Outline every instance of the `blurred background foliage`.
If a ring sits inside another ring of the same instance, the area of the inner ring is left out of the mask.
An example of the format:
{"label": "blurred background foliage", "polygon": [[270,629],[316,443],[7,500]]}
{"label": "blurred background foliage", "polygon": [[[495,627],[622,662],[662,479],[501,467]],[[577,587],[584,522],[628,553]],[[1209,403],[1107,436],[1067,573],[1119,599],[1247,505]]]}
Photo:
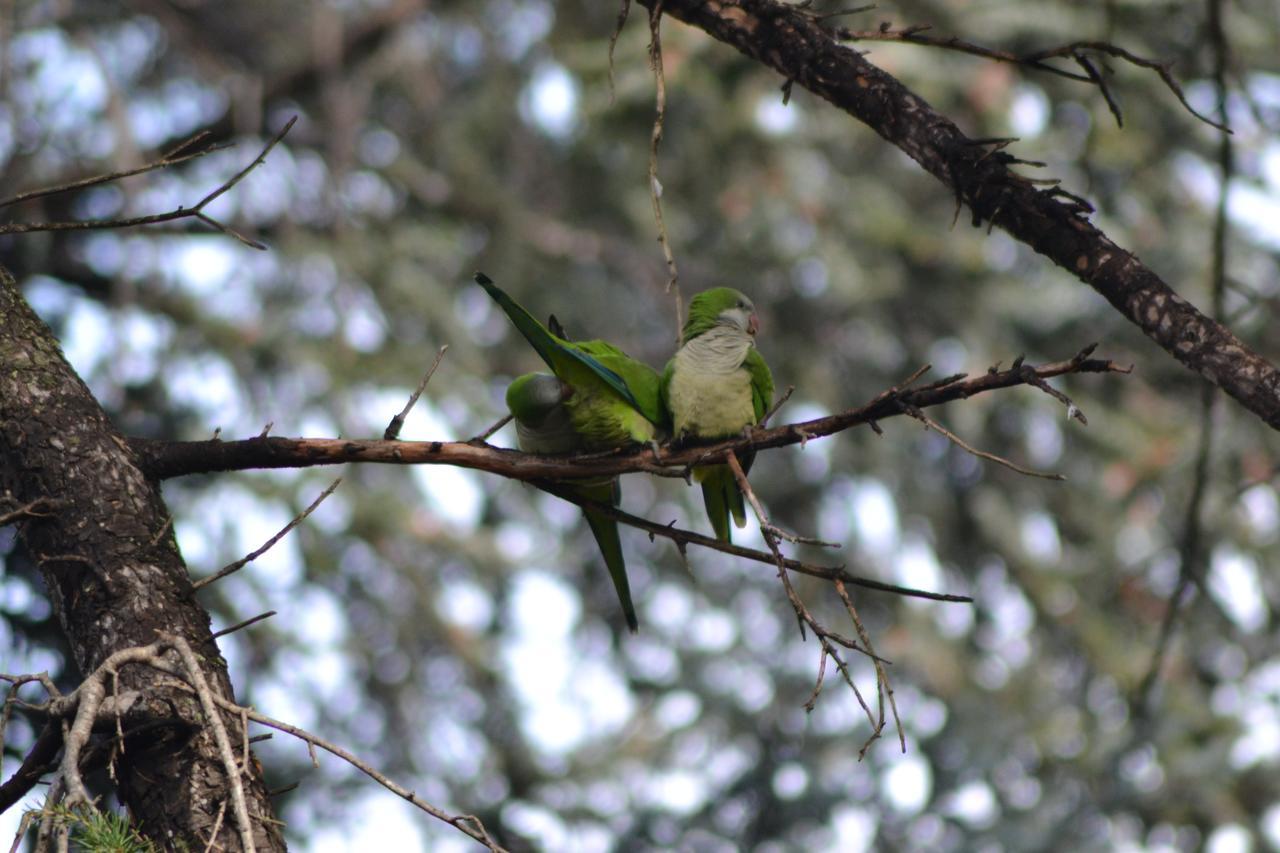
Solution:
{"label": "blurred background foliage", "polygon": [[[452,469],[348,466],[340,490],[297,531],[256,563],[200,594],[220,628],[274,608],[280,615],[220,641],[242,700],[351,748],[433,803],[476,814],[513,849],[1244,849],[1280,846],[1280,655],[1274,624],[1280,533],[1276,434],[1228,400],[1214,408],[1193,589],[1153,690],[1141,692],[1184,561],[1203,386],[1073,277],[1001,234],[971,228],[947,191],[868,129],[797,88],[784,106],[776,75],[682,24],[664,26],[668,108],[660,169],[666,215],[685,293],[723,282],[748,291],[762,311],[761,347],[780,385],[798,389],[780,416],[791,421],[860,404],[928,362],[937,376],[1013,360],[1062,360],[1090,342],[1135,373],[1057,380],[1090,418],[1084,429],[1048,396],[1025,387],[956,403],[931,413],[975,445],[1070,478],[1056,484],[983,463],[905,418],[760,456],[752,480],[780,524],[845,544],[835,557],[867,576],[976,596],[976,605],[925,603],[859,591],[855,599],[891,670],[908,751],[887,737],[857,760],[869,728],[850,693],[830,679],[813,713],[803,710],[818,665],[769,567],[691,551],[686,572],[673,546],[623,530],[642,631],[627,637],[606,575],[575,509],[518,483]],[[540,316],[554,311],[577,337],[604,336],[659,367],[673,349],[675,321],[650,206],[646,169],[655,98],[640,7],[619,38],[611,91],[607,47],[618,4],[538,0],[261,2],[35,0],[4,5],[0,89],[0,196],[139,164],[201,130],[229,148],[179,168],[9,208],[20,221],[125,216],[190,205],[245,163],[292,114],[301,120],[267,163],[209,211],[271,246],[263,253],[190,227],[6,237],[0,255],[125,433],[176,440],[259,434],[378,437],[442,344],[451,348],[402,437],[469,438],[499,418],[506,381],[540,365],[469,277],[482,268]],[[1219,134],[1187,113],[1152,72],[1112,62],[1109,78],[1126,117],[1120,129],[1093,87],[922,46],[857,45],[975,137],[1020,136],[1013,150],[1097,205],[1096,222],[1196,304],[1209,307]],[[1270,0],[1222,2],[1230,51],[1227,102],[1237,173],[1230,184],[1226,313],[1235,331],[1272,360],[1279,359],[1280,25]],[[1091,4],[910,0],[839,21],[856,29],[917,24],[1014,52],[1105,38],[1147,57],[1170,59],[1198,110],[1217,109],[1205,4],[1115,0]],[[464,841],[331,759],[313,771],[303,746],[278,736],[260,749],[272,786],[302,782],[278,802],[297,849],[465,848]],[[205,575],[260,545],[339,473],[310,469],[193,477],[164,485],[191,571]],[[50,670],[73,682],[36,575],[10,530],[0,530],[0,641],[4,671]],[[706,528],[692,489],[630,475],[623,506],[657,521]],[[840,631],[838,600],[823,585],[798,580],[799,592]],[[10,735],[10,759],[31,739],[21,719]]]}

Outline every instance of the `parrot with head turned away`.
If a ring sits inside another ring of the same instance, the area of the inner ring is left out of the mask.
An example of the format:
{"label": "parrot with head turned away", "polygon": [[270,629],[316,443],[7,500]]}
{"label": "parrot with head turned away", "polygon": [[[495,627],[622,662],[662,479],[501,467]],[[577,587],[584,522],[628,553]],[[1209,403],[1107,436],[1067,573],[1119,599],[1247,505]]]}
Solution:
{"label": "parrot with head turned away", "polygon": [[[573,426],[565,403],[573,394],[573,389],[554,375],[543,373],[531,373],[517,377],[507,389],[506,401],[516,426],[518,445],[522,451],[540,454],[565,454],[582,450],[581,438]],[[629,629],[634,633],[638,628],[616,522],[597,511],[583,506],[582,511],[600,550],[615,588]],[[620,501],[619,481],[617,477],[564,482],[561,487],[574,495],[602,504],[617,506]]]}
{"label": "parrot with head turned away", "polygon": [[[754,345],[759,322],[751,299],[733,288],[719,287],[701,292],[691,299],[679,349],[668,363],[661,378],[661,393],[672,419],[672,433],[676,441],[721,439],[740,435],[746,427],[757,424],[771,406],[774,387],[771,372]],[[726,464],[696,467],[693,475],[701,484],[705,508],[718,540],[731,542],[730,515],[738,527],[745,526],[745,503],[731,470]],[[749,470],[754,454],[739,454],[744,471]]]}
{"label": "parrot with head turned away", "polygon": [[[597,340],[572,342],[548,329],[484,275],[478,273],[475,280],[489,293],[555,374],[527,374],[516,379],[507,391],[507,403],[517,427],[517,437],[522,450],[537,453],[559,453],[608,450],[636,444],[656,445],[657,439],[665,434],[668,418],[661,397],[657,372],[606,342]],[[621,602],[631,632],[638,629],[615,521],[584,507],[584,514],[599,546]],[[617,506],[620,493],[617,477],[602,480],[566,481],[566,488],[592,501]],[[551,323],[561,333],[558,323]]]}

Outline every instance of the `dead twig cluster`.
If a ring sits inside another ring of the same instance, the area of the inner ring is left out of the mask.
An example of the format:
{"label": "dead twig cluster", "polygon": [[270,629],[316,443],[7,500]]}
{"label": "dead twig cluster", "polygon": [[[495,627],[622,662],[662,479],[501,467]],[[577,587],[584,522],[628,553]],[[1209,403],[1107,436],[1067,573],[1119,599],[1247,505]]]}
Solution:
{"label": "dead twig cluster", "polygon": [[[83,781],[89,753],[104,756],[109,771],[124,752],[126,740],[131,733],[126,724],[128,710],[140,699],[139,691],[118,692],[116,685],[120,670],[127,666],[149,666],[172,678],[174,686],[191,693],[201,705],[201,724],[215,740],[227,780],[227,798],[222,804],[208,844],[212,846],[229,807],[243,851],[254,851],[253,821],[271,818],[248,813],[243,782],[252,765],[248,720],[293,735],[307,744],[314,763],[316,747],[339,757],[419,809],[459,830],[491,851],[503,850],[473,815],[453,815],[422,800],[413,791],[398,784],[350,752],[304,730],[218,696],[203,677],[195,651],[183,638],[163,633],[150,645],[125,649],[111,655],[70,694],[62,695],[47,674],[0,675],[10,686],[0,713],[0,746],[3,746],[5,726],[15,708],[48,721],[18,771],[0,786],[0,811],[17,802],[49,772],[56,773],[50,792],[35,819],[41,824],[36,850],[67,849],[71,826],[56,816],[71,811],[90,813],[98,810]],[[40,684],[46,694],[42,702],[20,699],[19,689],[30,683]],[[242,735],[238,748],[232,741],[228,720],[239,720]],[[111,731],[104,743],[90,745],[92,735]],[[31,823],[23,821],[15,847]]]}
{"label": "dead twig cluster", "polygon": [[[864,757],[871,745],[880,737],[887,722],[885,699],[887,695],[902,750],[906,750],[905,733],[892,698],[893,690],[884,666],[887,662],[878,656],[842,581],[836,578],[833,583],[859,636],[857,641],[829,629],[814,616],[798,595],[789,577],[785,559],[780,550],[780,539],[792,538],[771,523],[735,453],[727,454],[727,462],[741,491],[754,512],[762,534],[778,569],[778,576],[798,620],[802,640],[808,627],[820,644],[821,651],[814,688],[804,706],[811,712],[822,690],[827,659],[832,661],[866,715],[871,728],[871,734],[860,750],[860,758]],[[860,653],[871,659],[875,670],[879,712],[873,713],[854,680],[850,668],[840,652],[841,648]]]}
{"label": "dead twig cluster", "polygon": [[[1231,132],[1224,117],[1215,120],[1197,111],[1188,101],[1184,91],[1171,72],[1172,62],[1149,59],[1106,41],[1094,40],[1078,40],[1062,45],[1021,54],[1006,50],[986,47],[956,36],[938,36],[930,34],[931,25],[914,25],[895,29],[890,22],[882,22],[875,30],[856,30],[845,27],[836,28],[832,33],[836,38],[848,41],[898,42],[955,51],[998,62],[1012,64],[1097,87],[1118,125],[1123,127],[1123,117],[1118,101],[1103,72],[1111,73],[1104,63],[1100,69],[1098,59],[1116,59],[1140,68],[1155,71],[1163,83],[1189,113],[1202,122],[1227,133]],[[1077,71],[1051,63],[1056,59],[1069,59],[1081,70]]]}

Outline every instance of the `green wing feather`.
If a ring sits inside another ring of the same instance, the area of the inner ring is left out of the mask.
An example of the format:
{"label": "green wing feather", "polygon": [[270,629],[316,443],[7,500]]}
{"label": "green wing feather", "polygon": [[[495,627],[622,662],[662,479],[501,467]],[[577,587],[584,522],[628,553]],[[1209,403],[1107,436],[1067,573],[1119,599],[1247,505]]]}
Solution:
{"label": "green wing feather", "polygon": [[[601,341],[595,341],[575,344],[553,335],[545,326],[499,288],[485,274],[477,272],[474,280],[486,290],[508,316],[514,325],[556,375],[573,384],[575,379],[580,380],[582,367],[595,375],[638,411],[644,414],[644,408],[632,393],[625,379],[614,369],[624,361],[643,367],[613,346]],[[604,357],[614,367],[606,366],[597,355]]]}
{"label": "green wing feather", "polygon": [[627,355],[615,346],[602,340],[592,340],[571,344],[613,373],[622,381],[628,392],[623,398],[653,424],[665,428],[669,426],[670,416],[662,399],[659,376],[651,367]]}
{"label": "green wing feather", "polygon": [[768,411],[773,402],[774,384],[771,372],[763,358],[753,346],[749,351],[743,365],[750,375],[753,399],[753,404],[756,423],[760,421]]}

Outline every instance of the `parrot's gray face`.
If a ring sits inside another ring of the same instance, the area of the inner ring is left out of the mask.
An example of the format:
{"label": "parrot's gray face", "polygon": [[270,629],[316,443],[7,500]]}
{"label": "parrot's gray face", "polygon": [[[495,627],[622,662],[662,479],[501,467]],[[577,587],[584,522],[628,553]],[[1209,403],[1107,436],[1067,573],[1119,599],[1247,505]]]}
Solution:
{"label": "parrot's gray face", "polygon": [[733,326],[748,334],[753,336],[757,333],[759,326],[759,321],[752,302],[749,298],[742,297],[736,305],[721,312],[718,316],[719,323]]}

